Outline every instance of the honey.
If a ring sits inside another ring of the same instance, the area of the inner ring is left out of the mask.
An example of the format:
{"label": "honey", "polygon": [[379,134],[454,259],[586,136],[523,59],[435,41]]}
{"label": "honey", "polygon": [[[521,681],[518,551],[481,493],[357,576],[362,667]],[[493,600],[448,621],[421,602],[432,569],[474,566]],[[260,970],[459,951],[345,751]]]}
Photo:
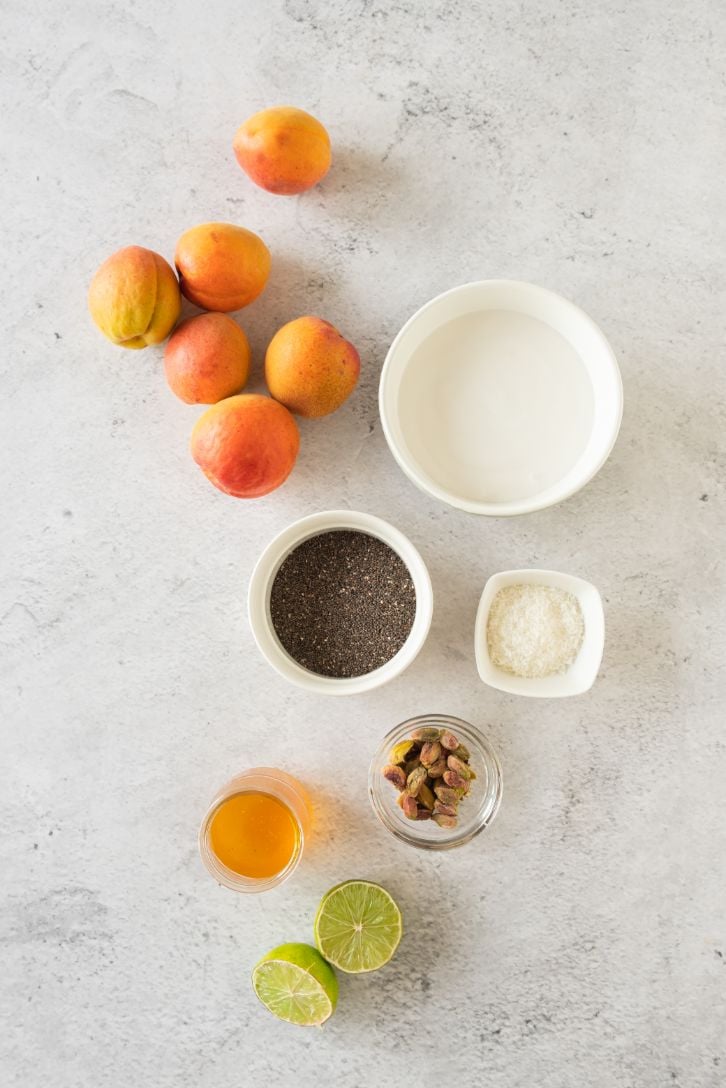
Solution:
{"label": "honey", "polygon": [[219,861],[234,873],[249,879],[265,879],[273,877],[284,870],[294,856],[300,845],[300,828],[293,813],[287,804],[271,794],[253,790],[234,793],[222,801],[212,815],[209,825],[209,844]]}

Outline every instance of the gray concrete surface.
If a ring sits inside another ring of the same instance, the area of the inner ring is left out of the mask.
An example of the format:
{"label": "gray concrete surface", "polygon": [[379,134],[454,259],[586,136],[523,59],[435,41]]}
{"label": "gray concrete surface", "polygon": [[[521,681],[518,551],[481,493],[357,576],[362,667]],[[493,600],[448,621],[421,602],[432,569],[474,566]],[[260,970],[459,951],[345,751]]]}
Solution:
{"label": "gray concrete surface", "polygon": [[[718,0],[429,2],[27,2],[7,0],[2,48],[3,220],[1,688],[2,692],[0,1079],[9,1088],[187,1088],[261,1084],[355,1088],[416,1083],[515,1088],[716,1088],[726,1082],[724,631],[724,228],[726,16]],[[602,324],[620,358],[627,401],[621,436],[611,459],[589,487],[559,508],[509,521],[478,520],[428,501],[397,470],[379,429],[375,391],[386,348],[405,318],[433,294],[461,282],[493,275],[531,279],[567,294]],[[280,323],[309,311],[332,319],[362,350],[361,387],[337,416],[303,424],[300,464],[282,491],[250,505],[226,498],[206,482],[186,451],[196,414],[166,390],[159,350],[127,354],[104,341],[85,312],[86,284],[99,261],[122,244],[141,243],[170,256],[185,227],[216,217],[257,229],[274,253],[268,290],[240,317],[255,347],[255,388],[265,342]],[[341,504],[381,514],[409,533],[430,565],[437,599],[431,637],[414,667],[384,690],[346,701],[327,701],[286,686],[258,656],[245,620],[245,588],[255,558],[272,535],[300,515]],[[432,858],[397,845],[375,822],[366,797],[367,760],[381,733],[404,717],[433,709],[458,714],[485,729],[502,754],[506,797],[496,825],[467,849]],[[595,581],[607,602],[607,646],[601,675],[590,695],[567,701],[524,701],[483,688],[475,671],[472,636],[477,597],[489,572],[522,564],[561,568]],[[280,940],[309,939],[317,899],[333,883],[356,874],[383,882],[401,901],[407,932],[395,962],[377,976],[342,979],[339,1011],[322,1032],[294,1029],[270,1018],[250,993],[249,967]],[[314,838],[295,880],[265,897],[241,897],[216,886],[200,866],[194,837],[212,791],[238,769],[275,763],[302,777],[316,799]],[[336,164],[320,188],[298,199],[279,199],[252,188],[229,151],[234,129],[254,109],[283,101],[309,108],[330,127]]]}

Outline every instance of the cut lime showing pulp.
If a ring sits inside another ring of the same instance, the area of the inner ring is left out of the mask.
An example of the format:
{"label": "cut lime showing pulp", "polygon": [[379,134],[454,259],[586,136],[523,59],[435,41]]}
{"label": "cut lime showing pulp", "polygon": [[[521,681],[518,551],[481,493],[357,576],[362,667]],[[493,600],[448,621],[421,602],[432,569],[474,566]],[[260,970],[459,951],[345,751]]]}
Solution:
{"label": "cut lime showing pulp", "polygon": [[335,1009],[338,995],[338,984],[334,971],[314,947],[300,943],[289,943],[280,946],[267,953],[254,967],[252,973],[252,984],[258,999],[278,1018],[291,1023],[304,1026],[317,1026],[325,1022]]}
{"label": "cut lime showing pulp", "polygon": [[315,921],[315,935],[316,943],[323,956],[339,969],[349,973],[374,971],[388,963],[394,954],[402,936],[402,917],[399,908],[387,891],[378,885],[367,881],[351,880],[338,885],[326,893],[319,906]]}

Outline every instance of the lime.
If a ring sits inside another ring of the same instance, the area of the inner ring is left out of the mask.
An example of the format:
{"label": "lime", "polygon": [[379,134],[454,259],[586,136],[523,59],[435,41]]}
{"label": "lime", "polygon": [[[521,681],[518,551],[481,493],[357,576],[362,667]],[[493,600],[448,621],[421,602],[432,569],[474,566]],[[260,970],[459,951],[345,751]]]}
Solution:
{"label": "lime", "polygon": [[302,1026],[319,1026],[331,1016],[337,1003],[338,985],[334,971],[314,947],[301,943],[289,943],[277,947],[266,954],[254,967],[252,973],[252,982],[256,995],[265,1007],[282,1020]]}
{"label": "lime", "polygon": [[340,969],[349,973],[361,973],[376,970],[390,961],[402,937],[402,917],[399,908],[388,892],[377,884],[361,880],[349,880],[334,887],[322,898],[314,924],[316,944],[327,960]]}

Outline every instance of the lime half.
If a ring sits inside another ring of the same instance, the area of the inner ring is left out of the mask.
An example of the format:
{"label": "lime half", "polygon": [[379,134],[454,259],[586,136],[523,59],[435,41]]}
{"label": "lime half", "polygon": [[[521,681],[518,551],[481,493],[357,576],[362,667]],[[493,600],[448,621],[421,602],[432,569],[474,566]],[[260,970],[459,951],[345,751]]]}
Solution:
{"label": "lime half", "polygon": [[341,970],[350,973],[362,973],[376,970],[389,962],[396,950],[403,932],[401,911],[389,893],[377,884],[360,880],[350,880],[332,888],[322,899],[315,920],[315,937],[317,946],[325,958]]}
{"label": "lime half", "polygon": [[252,984],[258,999],[278,1018],[291,1023],[304,1026],[318,1026],[325,1022],[335,1010],[338,994],[338,984],[334,971],[314,947],[301,943],[288,943],[275,948],[264,956],[254,967],[252,973]]}

